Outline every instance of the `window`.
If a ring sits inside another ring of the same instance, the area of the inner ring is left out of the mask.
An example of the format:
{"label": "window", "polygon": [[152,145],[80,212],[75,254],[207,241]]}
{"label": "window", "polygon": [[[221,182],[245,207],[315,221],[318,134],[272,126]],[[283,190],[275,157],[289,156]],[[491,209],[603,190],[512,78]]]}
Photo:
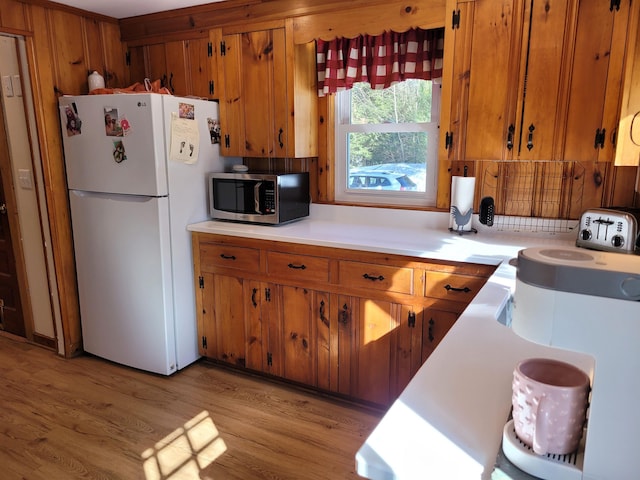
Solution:
{"label": "window", "polygon": [[391,205],[432,206],[436,201],[437,176],[438,127],[440,104],[440,85],[433,81],[411,79],[400,82],[382,90],[372,90],[367,83],[358,83],[351,89],[336,93],[336,126],[335,131],[336,149],[335,190],[336,200],[352,203],[373,203]]}

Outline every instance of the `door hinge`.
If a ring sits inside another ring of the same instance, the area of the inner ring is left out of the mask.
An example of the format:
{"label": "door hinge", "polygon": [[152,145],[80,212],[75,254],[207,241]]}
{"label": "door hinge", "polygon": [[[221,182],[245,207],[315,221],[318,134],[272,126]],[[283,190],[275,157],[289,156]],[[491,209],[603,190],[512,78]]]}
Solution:
{"label": "door hinge", "polygon": [[207,47],[207,55],[208,57],[212,57],[213,53],[213,47],[211,42],[208,42]]}
{"label": "door hinge", "polygon": [[130,66],[131,64],[131,55],[129,51],[128,50],[125,54],[125,62],[127,66]]}
{"label": "door hinge", "polygon": [[204,288],[204,278],[201,276],[199,276],[199,288],[202,289]]}
{"label": "door hinge", "polygon": [[202,347],[203,349],[207,349],[207,340],[206,336],[202,336]]}
{"label": "door hinge", "polygon": [[617,12],[618,11],[620,10],[620,4],[621,4],[620,0],[611,0],[610,3],[610,11],[613,11],[614,9],[615,8]]}
{"label": "door hinge", "polygon": [[268,302],[272,301],[271,300],[270,292],[270,288],[265,288],[265,300]]}
{"label": "door hinge", "polygon": [[598,129],[596,131],[594,143],[594,148],[596,149],[600,148],[604,148],[605,139],[606,139],[605,135],[606,129],[603,128],[602,130]]}
{"label": "door hinge", "polygon": [[209,94],[212,95],[214,94],[214,81],[212,80],[210,81],[209,82]]}
{"label": "door hinge", "polygon": [[460,24],[460,10],[454,10],[452,14],[452,29],[456,29],[459,28]]}
{"label": "door hinge", "polygon": [[225,56],[226,54],[226,45],[224,41],[220,42],[220,54],[221,56]]}
{"label": "door hinge", "polygon": [[445,150],[448,150],[452,148],[453,146],[453,133],[451,132],[446,132],[445,135]]}
{"label": "door hinge", "polygon": [[272,366],[272,353],[268,352],[267,353],[267,366]]}
{"label": "door hinge", "polygon": [[224,137],[225,142],[225,146],[226,148],[230,148],[230,139],[228,134],[227,133]]}
{"label": "door hinge", "polygon": [[416,316],[415,312],[411,311],[408,314],[408,326],[411,328],[415,328],[416,324]]}

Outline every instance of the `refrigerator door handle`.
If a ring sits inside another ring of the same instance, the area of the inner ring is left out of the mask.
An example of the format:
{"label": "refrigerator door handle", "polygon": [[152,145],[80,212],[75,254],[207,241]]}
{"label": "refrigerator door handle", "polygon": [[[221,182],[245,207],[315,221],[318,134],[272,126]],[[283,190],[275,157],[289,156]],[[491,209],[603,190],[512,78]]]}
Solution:
{"label": "refrigerator door handle", "polygon": [[101,198],[125,201],[130,202],[136,202],[140,203],[149,201],[152,199],[166,197],[164,196],[156,197],[152,196],[124,194],[112,193],[94,192],[78,190],[70,190],[70,194],[71,193],[79,197],[88,197]]}

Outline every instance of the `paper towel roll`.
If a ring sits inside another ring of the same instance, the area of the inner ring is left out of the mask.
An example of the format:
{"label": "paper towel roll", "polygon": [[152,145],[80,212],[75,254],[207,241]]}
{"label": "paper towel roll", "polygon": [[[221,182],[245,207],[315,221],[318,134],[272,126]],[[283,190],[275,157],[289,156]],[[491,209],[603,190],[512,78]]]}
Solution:
{"label": "paper towel roll", "polygon": [[460,231],[472,231],[472,222],[473,206],[475,187],[475,177],[468,177],[452,176],[450,219],[449,225],[451,230]]}

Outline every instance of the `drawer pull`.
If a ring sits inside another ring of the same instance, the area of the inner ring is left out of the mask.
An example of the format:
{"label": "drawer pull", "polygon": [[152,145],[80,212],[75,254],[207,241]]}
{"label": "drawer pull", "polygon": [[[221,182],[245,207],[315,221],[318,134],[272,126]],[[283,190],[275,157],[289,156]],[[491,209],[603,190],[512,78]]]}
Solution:
{"label": "drawer pull", "polygon": [[288,266],[288,268],[293,269],[304,270],[307,268],[306,265],[302,264],[303,265],[295,265],[291,263],[289,263]]}
{"label": "drawer pull", "polygon": [[458,292],[462,292],[467,293],[471,291],[472,290],[468,287],[460,288],[453,287],[449,284],[448,284],[443,287],[448,291]]}
{"label": "drawer pull", "polygon": [[375,281],[380,281],[384,280],[384,276],[383,275],[375,276],[370,275],[366,273],[364,275],[363,273],[363,278],[368,280]]}
{"label": "drawer pull", "polygon": [[320,303],[319,314],[321,322],[328,327],[330,326],[329,321],[326,317],[325,314],[325,303],[323,299]]}
{"label": "drawer pull", "polygon": [[227,260],[231,260],[235,261],[236,259],[237,258],[233,255],[220,254],[220,258]]}

